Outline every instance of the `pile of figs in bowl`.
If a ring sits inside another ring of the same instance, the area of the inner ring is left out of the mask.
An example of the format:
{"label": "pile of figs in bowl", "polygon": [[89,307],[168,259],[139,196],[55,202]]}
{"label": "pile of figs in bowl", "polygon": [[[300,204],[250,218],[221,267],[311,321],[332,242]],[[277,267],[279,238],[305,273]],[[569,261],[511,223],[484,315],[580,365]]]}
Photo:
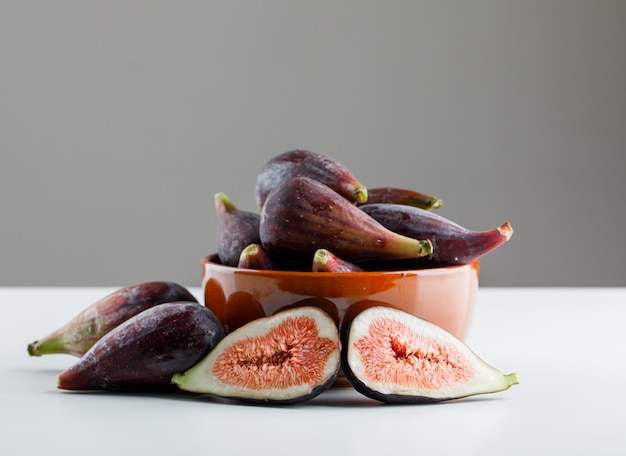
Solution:
{"label": "pile of figs in bowl", "polygon": [[[509,240],[513,232],[510,222],[486,231],[470,230],[438,214],[442,201],[436,196],[411,189],[391,187],[368,188],[345,166],[329,156],[306,150],[292,150],[272,157],[258,172],[255,187],[256,212],[241,209],[223,192],[215,193],[215,208],[217,216],[217,251],[202,259],[202,286],[205,304],[225,326],[227,332],[243,333],[257,323],[289,310],[296,318],[300,309],[312,307],[322,310],[332,321],[339,335],[342,358],[333,376],[326,378],[311,392],[328,387],[354,387],[369,396],[388,401],[418,401],[458,397],[475,393],[429,387],[408,388],[409,394],[394,394],[396,390],[407,391],[408,374],[398,371],[389,375],[393,381],[371,378],[350,364],[364,365],[363,357],[373,356],[385,365],[397,361],[399,350],[423,350],[421,339],[408,328],[417,321],[455,340],[463,341],[468,332],[478,291],[479,258]],[[364,318],[363,311],[377,307],[382,320],[396,321],[387,334],[381,335],[378,346],[367,348],[378,352],[374,355],[360,352],[349,345],[349,336],[356,333],[355,319]],[[446,342],[435,349],[437,362],[449,362]],[[510,377],[495,375],[497,386],[486,386],[495,390],[510,386]],[[456,374],[440,371],[424,375],[441,378]],[[412,361],[431,354],[407,356],[404,363]],[[296,385],[299,381],[297,372],[289,370]],[[265,347],[273,353],[283,352],[277,347]],[[442,336],[430,335],[428,345]],[[304,360],[300,366],[303,372],[309,368]],[[468,358],[463,368],[471,368]],[[387,392],[380,396],[379,389]]]}
{"label": "pile of figs in bowl", "polygon": [[61,327],[27,346],[31,357],[63,352],[80,359],[58,376],[57,387],[62,390],[163,391],[222,398],[256,404],[290,404],[306,402],[332,387],[349,387],[374,400],[389,403],[417,403],[443,401],[503,391],[518,383],[517,373],[506,374],[485,362],[464,343],[478,292],[479,258],[508,241],[513,231],[509,223],[484,231],[472,231],[436,213],[443,202],[431,194],[395,187],[367,188],[343,165],[329,156],[306,150],[293,150],[271,157],[257,174],[254,196],[259,211],[240,210],[223,191],[215,193],[217,236],[214,252],[202,258],[202,304],[185,287],[172,282],[154,281],[124,287],[96,301]]}

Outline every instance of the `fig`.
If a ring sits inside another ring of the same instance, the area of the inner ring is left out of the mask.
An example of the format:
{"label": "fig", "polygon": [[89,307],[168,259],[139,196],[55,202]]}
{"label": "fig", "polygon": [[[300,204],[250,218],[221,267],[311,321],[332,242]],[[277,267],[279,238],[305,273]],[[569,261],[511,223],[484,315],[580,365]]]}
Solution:
{"label": "fig", "polygon": [[334,159],[325,155],[307,150],[291,150],[275,156],[264,164],[257,176],[255,188],[255,198],[259,207],[262,208],[268,195],[285,180],[295,177],[309,177],[331,187],[338,193],[353,202],[365,202],[367,198],[367,190],[346,167]]}
{"label": "fig", "polygon": [[511,238],[514,230],[508,221],[496,228],[484,231],[472,231],[437,213],[406,205],[381,203],[364,205],[359,208],[392,232],[417,239],[427,239],[431,241],[433,249],[432,254],[415,262],[414,266],[430,266],[466,264],[493,250]]}
{"label": "fig", "polygon": [[42,338],[28,345],[28,352],[30,356],[39,356],[47,354],[68,354],[79,357],[83,355],[104,335],[129,318],[153,306],[164,303],[182,301],[197,302],[196,298],[184,287],[174,282],[162,281],[149,281],[121,288],[102,298],[89,306],[61,327]]}
{"label": "fig", "polygon": [[426,210],[437,209],[443,205],[443,201],[434,195],[424,193],[409,189],[390,187],[378,187],[368,189],[368,198],[366,202],[359,204],[381,203],[402,204],[417,207]]}
{"label": "fig", "polygon": [[241,253],[237,267],[247,269],[253,269],[268,270],[275,269],[273,261],[267,251],[259,244],[251,244],[246,246]]}
{"label": "fig", "polygon": [[318,249],[314,254],[312,264],[312,272],[362,272],[365,270],[353,263],[342,259],[335,255],[327,249]]}
{"label": "fig", "polygon": [[342,366],[345,376],[356,390],[368,397],[386,403],[414,403],[435,402],[503,391],[518,383],[518,374],[505,374],[484,362],[464,343],[443,329],[427,321],[395,308],[376,306],[360,312],[350,324],[342,351]]}
{"label": "fig", "polygon": [[127,320],[101,338],[79,361],[58,376],[57,388],[68,390],[114,390],[118,391],[165,390],[172,389],[170,381],[172,375],[190,368],[211,350],[225,335],[223,326],[209,309],[195,302],[178,302],[162,304],[149,308]]}
{"label": "fig", "polygon": [[304,256],[309,260],[316,250],[325,248],[347,261],[354,262],[377,259],[404,258],[413,258],[425,256],[432,252],[430,241],[413,239],[388,230],[362,210],[353,204],[326,185],[307,177],[297,177],[286,180],[272,191],[266,200],[262,211],[259,231],[262,245],[273,258],[288,256]]}
{"label": "fig", "polygon": [[221,263],[230,266],[237,266],[240,258],[241,253],[245,247],[251,244],[260,244],[259,229],[260,215],[254,212],[238,209],[232,202],[224,192],[219,192],[214,195],[216,213],[218,217],[217,238],[217,252]]}
{"label": "fig", "polygon": [[340,364],[340,344],[337,327],[332,319],[321,309],[311,306],[304,306],[281,311],[273,315],[252,321],[230,333],[202,360],[185,372],[173,375],[172,382],[181,389],[189,392],[213,395],[251,403],[291,404],[303,402],[320,394],[330,386],[338,375]]}

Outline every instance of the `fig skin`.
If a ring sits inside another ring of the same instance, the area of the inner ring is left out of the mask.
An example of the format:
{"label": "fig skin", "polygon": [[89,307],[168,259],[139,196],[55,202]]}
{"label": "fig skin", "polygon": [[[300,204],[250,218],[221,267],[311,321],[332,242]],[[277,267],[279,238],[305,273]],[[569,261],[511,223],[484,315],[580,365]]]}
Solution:
{"label": "fig skin", "polygon": [[338,193],[353,202],[367,202],[368,195],[367,188],[357,180],[350,170],[336,160],[323,154],[307,150],[297,149],[285,152],[275,156],[265,163],[257,175],[255,190],[255,198],[259,208],[262,208],[268,195],[284,181],[294,177],[309,177],[322,183],[332,188]]}
{"label": "fig skin", "polygon": [[157,391],[171,389],[170,378],[174,373],[184,371],[196,363],[212,349],[225,335],[223,326],[209,309],[196,302],[163,303],[148,309],[127,320],[100,339],[79,361],[58,376],[57,388],[67,390]]}
{"label": "fig skin", "polygon": [[241,210],[236,207],[224,192],[219,192],[214,195],[215,205],[215,209],[218,217],[217,238],[217,250],[218,256],[222,264],[230,266],[237,266],[242,252],[245,247],[251,244],[260,244],[259,229],[260,219],[260,215],[254,212]]}
{"label": "fig skin", "polygon": [[[360,209],[391,231],[409,237],[417,239],[427,239],[432,242],[433,250],[432,254],[414,261],[403,262],[403,265],[388,263],[388,267],[397,269],[467,264],[493,250],[508,241],[514,232],[509,221],[496,228],[484,231],[476,231],[470,230],[437,213],[406,205],[380,203],[363,205]],[[368,264],[367,269],[375,267]]]}
{"label": "fig skin", "polygon": [[245,269],[272,270],[276,268],[272,259],[268,253],[260,244],[250,244],[242,250],[237,267]]}
{"label": "fig skin", "polygon": [[319,308],[310,305],[283,310],[271,316],[254,320],[229,333],[208,355],[186,372],[173,375],[172,382],[182,390],[194,393],[207,394],[253,404],[291,405],[307,401],[317,396],[330,387],[338,375],[340,366],[340,343],[338,330],[333,319]]}
{"label": "fig skin", "polygon": [[328,250],[326,249],[318,249],[314,254],[312,264],[312,272],[334,272],[338,273],[353,272],[364,272],[365,270],[353,263],[344,260],[338,257]]}
{"label": "fig skin", "polygon": [[38,356],[50,354],[67,354],[79,357],[83,356],[99,339],[123,322],[135,315],[153,306],[168,302],[197,302],[196,298],[186,288],[179,284],[167,281],[149,281],[121,288],[100,299],[82,311],[61,327],[40,339],[29,344],[27,348],[30,356]]}
{"label": "fig skin", "polygon": [[343,336],[342,357],[342,367],[344,374],[355,390],[368,397],[389,404],[415,404],[439,402],[504,391],[519,383],[517,374],[505,374],[483,361],[463,342],[441,328],[427,321],[395,308],[378,306],[366,309],[356,316]]}
{"label": "fig skin", "polygon": [[355,263],[359,261],[382,259],[416,258],[430,254],[433,250],[429,240],[417,240],[392,232],[326,185],[307,177],[297,177],[289,179],[276,188],[268,197],[261,213],[260,231],[261,245],[274,258],[294,257],[307,258],[310,266],[311,257],[317,249],[325,248],[347,261]]}
{"label": "fig skin", "polygon": [[360,205],[365,204],[375,204],[379,203],[392,204],[402,204],[417,207],[425,210],[438,209],[443,205],[443,201],[434,195],[420,192],[414,190],[394,187],[378,187],[368,189],[368,200],[364,203],[359,203]]}

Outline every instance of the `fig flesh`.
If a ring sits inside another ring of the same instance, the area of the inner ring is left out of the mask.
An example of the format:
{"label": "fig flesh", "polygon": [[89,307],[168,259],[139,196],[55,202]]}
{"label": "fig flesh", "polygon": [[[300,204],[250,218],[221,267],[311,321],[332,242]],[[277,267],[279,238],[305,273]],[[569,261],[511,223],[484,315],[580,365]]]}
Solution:
{"label": "fig flesh", "polygon": [[149,308],[124,322],[101,338],[77,363],[64,371],[58,376],[57,385],[58,389],[75,390],[114,390],[118,391],[157,390],[173,389],[169,380],[174,373],[186,370],[198,361],[226,335],[223,326],[209,309],[196,302],[175,302],[162,304]]}
{"label": "fig flesh", "polygon": [[288,257],[308,258],[309,266],[311,257],[319,248],[325,248],[347,261],[354,262],[367,260],[409,258],[421,257],[432,253],[432,246],[429,240],[419,240],[398,234],[387,229],[359,208],[326,185],[307,177],[295,177],[282,183],[268,197],[261,213],[260,232],[261,244],[273,258]]}
{"label": "fig flesh", "polygon": [[217,238],[217,250],[218,256],[222,264],[230,266],[237,266],[242,252],[244,248],[251,244],[260,244],[259,229],[260,215],[254,212],[242,210],[237,208],[226,194],[222,192],[217,192],[214,197],[215,209],[218,217]]}
{"label": "fig flesh", "polygon": [[357,180],[350,170],[336,160],[323,154],[307,150],[292,150],[280,154],[267,161],[258,174],[255,187],[255,196],[258,206],[262,208],[268,195],[284,181],[294,177],[309,177],[331,187],[338,193],[353,202],[365,202],[367,198],[367,188]]}
{"label": "fig flesh", "polygon": [[196,298],[184,287],[174,282],[162,281],[150,281],[121,288],[100,299],[82,311],[61,327],[40,339],[28,345],[28,352],[30,356],[39,356],[49,354],[68,354],[79,357],[83,355],[102,337],[118,325],[135,315],[153,306],[168,302],[197,302]]}
{"label": "fig flesh", "polygon": [[331,317],[317,307],[304,306],[281,311],[271,316],[254,320],[228,334],[205,358],[185,372],[172,376],[172,382],[185,391],[212,395],[254,403],[291,404],[306,401],[320,394],[332,384],[338,375],[340,364],[340,342],[337,328]]}
{"label": "fig flesh", "polygon": [[506,390],[518,382],[517,374],[504,374],[479,358],[466,344],[434,324],[397,309],[377,306],[365,310],[358,314],[350,325],[342,351],[342,367],[346,377],[357,391],[371,398],[387,403],[417,403],[449,400]]}

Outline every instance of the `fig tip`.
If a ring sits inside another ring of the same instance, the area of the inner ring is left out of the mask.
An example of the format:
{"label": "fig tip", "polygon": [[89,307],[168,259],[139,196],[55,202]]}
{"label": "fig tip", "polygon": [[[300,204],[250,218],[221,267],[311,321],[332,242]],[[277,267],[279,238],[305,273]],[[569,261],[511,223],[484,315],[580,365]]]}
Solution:
{"label": "fig tip", "polygon": [[511,237],[513,234],[513,228],[511,224],[508,221],[503,224],[497,228],[499,233],[507,239],[504,240],[508,241]]}
{"label": "fig tip", "polygon": [[363,203],[367,202],[368,196],[367,188],[363,186],[358,186],[354,191],[354,198],[357,203]]}
{"label": "fig tip", "polygon": [[326,264],[328,261],[329,257],[329,253],[327,249],[319,249],[315,251],[314,256],[314,262],[321,264]]}
{"label": "fig tip", "polygon": [[218,213],[226,212],[230,212],[236,209],[230,198],[229,198],[224,191],[220,191],[214,194],[214,199],[215,203]]}
{"label": "fig tip", "polygon": [[519,380],[518,375],[517,373],[512,373],[510,374],[506,374],[505,377],[506,382],[508,387],[519,384]]}
{"label": "fig tip", "polygon": [[433,248],[432,243],[430,239],[427,239],[423,240],[419,240],[418,243],[418,257],[421,257],[429,255],[433,253]]}
{"label": "fig tip", "polygon": [[39,349],[38,341],[34,342],[29,344],[28,345],[27,349],[29,356],[41,356]]}

